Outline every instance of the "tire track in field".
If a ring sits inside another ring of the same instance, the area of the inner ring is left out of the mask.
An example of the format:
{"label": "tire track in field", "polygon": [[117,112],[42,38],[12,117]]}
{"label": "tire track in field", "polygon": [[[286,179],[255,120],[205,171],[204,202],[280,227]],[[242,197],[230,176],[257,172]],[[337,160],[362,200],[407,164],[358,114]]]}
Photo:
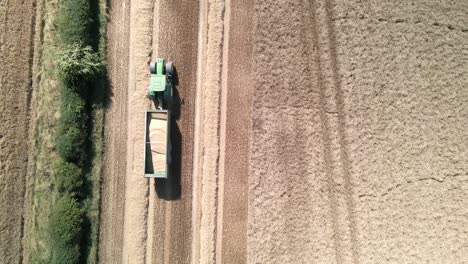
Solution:
{"label": "tire track in field", "polygon": [[349,148],[347,140],[345,113],[341,78],[337,53],[337,45],[335,27],[333,20],[334,15],[333,6],[335,6],[334,0],[329,0],[325,2],[326,18],[326,24],[328,32],[329,44],[329,51],[331,59],[332,71],[332,76],[335,93],[335,97],[337,110],[338,124],[337,132],[339,135],[339,141],[340,151],[339,156],[342,164],[345,195],[346,204],[344,205],[348,219],[349,237],[350,248],[352,257],[352,263],[359,263],[359,247],[357,237],[357,232],[355,216],[354,193],[351,180],[350,169],[350,159],[348,154]]}
{"label": "tire track in field", "polygon": [[149,56],[151,52],[152,26],[153,5],[151,1],[139,0],[131,1],[130,14],[129,53],[128,68],[129,70],[127,92],[128,90],[127,131],[127,151],[126,155],[127,161],[125,184],[125,207],[122,258],[122,263],[145,263],[146,254],[148,209],[149,180],[144,178],[144,140],[145,110],[150,106],[146,96],[147,90],[149,73],[148,68]]}
{"label": "tire track in field", "polygon": [[200,26],[201,42],[200,53],[202,57],[199,62],[198,90],[200,89],[197,95],[197,120],[199,124],[195,133],[197,137],[197,148],[195,164],[194,176],[197,180],[194,186],[194,230],[193,235],[194,239],[192,251],[194,261],[201,263],[214,263],[216,256],[216,250],[217,224],[219,196],[218,190],[219,186],[220,150],[221,112],[220,112],[222,89],[223,56],[225,7],[225,2],[221,0],[201,1]]}
{"label": "tire track in field", "polygon": [[278,3],[260,0],[255,2],[256,22],[255,41],[256,83],[253,106],[252,142],[250,163],[251,169],[249,195],[248,261],[259,263],[307,263],[311,260],[322,263],[356,263],[358,259],[353,228],[353,207],[346,138],[342,98],[336,55],[336,39],[331,17],[333,4],[325,1],[305,1],[301,2],[285,0]]}
{"label": "tire track in field", "polygon": [[128,103],[127,89],[128,83],[129,31],[129,19],[130,1],[126,0],[122,2],[111,0],[108,4],[107,45],[107,49],[108,77],[110,81],[108,106],[105,113],[105,138],[104,165],[103,176],[101,184],[101,204],[99,248],[99,254],[98,258],[101,263],[122,263],[123,229],[124,222],[126,162],[127,128],[127,113]]}
{"label": "tire track in field", "polygon": [[[174,63],[177,73],[177,83],[176,94],[180,102],[180,108],[174,111],[176,120],[171,129],[173,166],[169,180],[150,180],[150,208],[149,221],[151,225],[148,230],[149,241],[148,248],[151,252],[147,263],[191,263],[192,259],[191,253],[192,239],[192,191],[193,179],[192,175],[193,157],[193,133],[194,125],[197,64],[199,12],[199,2],[183,0],[174,1],[166,0],[158,0],[154,2],[153,13],[154,18],[152,52],[152,60],[161,57]],[[176,195],[180,191],[180,198]]]}
{"label": "tire track in field", "polygon": [[[335,253],[336,263],[359,263],[359,256],[357,247],[356,228],[354,217],[354,208],[353,193],[349,170],[350,162],[348,156],[345,127],[343,98],[336,51],[336,35],[333,22],[333,10],[331,1],[326,1],[319,4],[313,0],[309,4],[313,40],[317,40],[315,51],[312,51],[317,68],[320,108],[321,106],[320,117],[322,125],[322,132],[324,152],[323,152],[328,184],[328,193],[333,224]],[[320,28],[319,23],[326,26]]]}
{"label": "tire track in field", "polygon": [[216,263],[247,263],[247,217],[248,195],[248,181],[249,169],[248,165],[250,141],[252,98],[254,90],[253,61],[252,57],[253,45],[252,41],[253,37],[254,1],[250,0],[226,0],[223,63],[223,82],[222,90],[220,158],[217,226],[216,251]]}

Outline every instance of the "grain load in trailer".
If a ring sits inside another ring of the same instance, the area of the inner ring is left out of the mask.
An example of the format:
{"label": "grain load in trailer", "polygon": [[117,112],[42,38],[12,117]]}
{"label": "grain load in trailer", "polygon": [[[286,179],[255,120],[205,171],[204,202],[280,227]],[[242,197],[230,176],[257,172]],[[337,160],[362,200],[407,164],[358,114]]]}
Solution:
{"label": "grain load in trailer", "polygon": [[170,154],[170,112],[167,110],[146,110],[146,121],[145,163],[145,177],[167,178],[167,172],[171,157]]}

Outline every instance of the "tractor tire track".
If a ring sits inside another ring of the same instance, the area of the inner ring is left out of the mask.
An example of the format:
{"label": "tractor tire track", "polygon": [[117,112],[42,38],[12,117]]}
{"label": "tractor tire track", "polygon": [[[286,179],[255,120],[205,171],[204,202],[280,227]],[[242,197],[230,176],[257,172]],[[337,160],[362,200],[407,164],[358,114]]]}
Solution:
{"label": "tractor tire track", "polygon": [[147,263],[191,263],[192,227],[192,182],[193,138],[197,66],[197,53],[198,23],[199,5],[198,1],[182,1],[159,0],[154,2],[153,13],[154,19],[152,53],[152,60],[161,57],[174,63],[177,73],[177,83],[176,92],[180,105],[175,106],[173,115],[176,119],[171,132],[173,164],[170,177],[166,180],[150,180],[150,207],[148,235],[149,239],[148,250],[151,250],[151,259],[147,259]]}
{"label": "tractor tire track", "polygon": [[125,184],[127,161],[126,163],[127,129],[128,75],[129,41],[130,1],[118,1],[110,0],[108,4],[107,41],[107,55],[109,86],[109,97],[106,108],[105,117],[104,167],[101,185],[101,204],[99,248],[98,260],[102,263],[122,263],[123,234],[125,199]]}
{"label": "tractor tire track", "polygon": [[[251,166],[248,243],[248,261],[256,263],[307,263],[312,259],[322,263],[357,263],[355,233],[351,232],[353,224],[352,191],[349,177],[346,138],[344,130],[343,106],[338,75],[334,30],[330,21],[331,9],[328,3],[284,1],[279,5],[259,0],[256,4],[257,20],[255,39],[256,85],[253,107]],[[277,64],[285,66],[276,68]],[[314,217],[306,217],[309,213]]]}
{"label": "tractor tire track", "polygon": [[[354,203],[349,171],[350,162],[348,156],[345,128],[346,124],[344,118],[343,96],[336,52],[336,37],[332,20],[333,12],[330,1],[322,2],[320,6],[313,0],[309,4],[310,15],[311,19],[312,39],[317,40],[315,50],[310,50],[314,57],[313,63],[317,64],[317,70],[319,93],[319,98],[321,109],[320,115],[322,126],[322,132],[324,152],[324,160],[328,182],[328,193],[333,224],[336,263],[359,263],[354,215]],[[318,21],[325,27],[318,27]]]}
{"label": "tractor tire track", "polygon": [[252,56],[253,50],[254,1],[250,0],[226,0],[223,67],[223,88],[221,114],[220,170],[218,208],[216,251],[216,263],[247,263],[247,229],[249,158],[252,101],[254,90],[253,60]]}

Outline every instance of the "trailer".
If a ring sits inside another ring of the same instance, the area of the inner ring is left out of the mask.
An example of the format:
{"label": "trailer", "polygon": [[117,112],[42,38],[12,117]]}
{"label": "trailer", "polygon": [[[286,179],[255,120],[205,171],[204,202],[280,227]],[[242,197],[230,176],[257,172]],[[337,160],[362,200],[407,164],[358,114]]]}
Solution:
{"label": "trailer", "polygon": [[146,118],[145,119],[145,135],[144,176],[150,178],[168,178],[168,169],[171,162],[171,150],[170,133],[171,115],[169,110],[161,109],[154,109],[145,111]]}

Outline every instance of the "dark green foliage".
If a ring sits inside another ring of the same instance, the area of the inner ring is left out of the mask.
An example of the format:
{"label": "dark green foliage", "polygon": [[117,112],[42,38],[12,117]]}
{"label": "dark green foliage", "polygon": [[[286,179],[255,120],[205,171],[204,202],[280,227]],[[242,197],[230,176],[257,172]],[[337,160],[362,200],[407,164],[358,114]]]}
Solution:
{"label": "dark green foliage", "polygon": [[80,94],[80,88],[77,88],[76,85],[68,85],[62,84],[61,91],[61,114],[60,125],[64,127],[68,127],[73,126],[82,129],[86,120],[86,103]]}
{"label": "dark green foliage", "polygon": [[75,247],[66,246],[60,245],[58,245],[54,248],[50,261],[47,263],[52,264],[75,264],[79,263],[80,253],[79,255],[79,250]]}
{"label": "dark green foliage", "polygon": [[90,16],[90,0],[61,0],[60,3],[59,14],[57,18],[56,23],[58,27],[58,31],[64,46],[70,45],[74,45],[79,43],[85,46],[90,44],[92,26],[93,22]]}
{"label": "dark green foliage", "polygon": [[84,152],[84,148],[86,131],[83,131],[76,127],[64,127],[63,129],[59,129],[59,135],[57,139],[57,150],[60,156],[66,161],[71,162],[79,163],[82,159]]}
{"label": "dark green foliage", "polygon": [[73,163],[67,162],[61,159],[55,164],[56,182],[57,190],[61,193],[67,193],[71,195],[71,196],[75,196],[79,191],[82,186],[83,182],[83,174],[82,169]]}
{"label": "dark green foliage", "polygon": [[85,122],[87,118],[87,115],[85,109],[79,110],[80,106],[74,105],[76,106],[70,106],[71,108],[66,109],[68,108],[63,109],[61,114],[60,121],[60,127],[59,131],[61,132],[65,132],[66,128],[73,127],[84,131],[85,127]]}
{"label": "dark green foliage", "polygon": [[68,85],[63,82],[61,89],[61,117],[59,121],[59,126],[56,143],[57,145],[57,150],[59,154],[65,161],[79,163],[83,155],[86,136],[86,103],[75,86]]}
{"label": "dark green foliage", "polygon": [[76,244],[79,241],[82,224],[82,212],[76,199],[68,195],[64,195],[58,199],[53,209],[49,221],[50,238],[58,245],[68,246]]}
{"label": "dark green foliage", "polygon": [[103,67],[100,56],[96,51],[99,37],[95,34],[99,32],[98,13],[99,4],[98,0],[60,0],[58,16],[55,21],[61,41],[62,51],[58,59],[58,75],[61,85],[61,112],[56,141],[56,148],[60,158],[56,163],[54,168],[55,176],[55,185],[58,195],[58,199],[52,210],[49,221],[49,230],[51,242],[51,257],[48,263],[65,264],[83,263],[85,256],[81,256],[84,246],[83,242],[87,239],[85,222],[86,214],[80,208],[87,195],[85,186],[86,178],[86,154],[89,150],[88,142],[89,126],[88,114],[91,108],[90,103],[93,83],[100,77]]}
{"label": "dark green foliage", "polygon": [[68,195],[64,195],[58,199],[54,207],[53,207],[49,221],[49,227],[50,237],[53,244],[51,259],[51,263],[78,263],[79,257],[79,252],[78,243],[81,236],[83,218],[82,220],[82,212],[76,199]]}

